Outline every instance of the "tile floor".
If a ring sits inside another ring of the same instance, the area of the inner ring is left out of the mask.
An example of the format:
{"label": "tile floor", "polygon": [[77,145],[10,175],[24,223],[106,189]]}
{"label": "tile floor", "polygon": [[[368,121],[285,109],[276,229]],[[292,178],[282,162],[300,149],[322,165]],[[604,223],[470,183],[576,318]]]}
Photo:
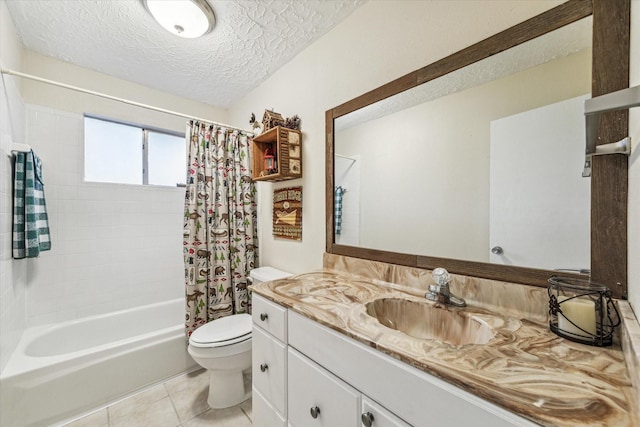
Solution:
{"label": "tile floor", "polygon": [[235,407],[219,410],[210,409],[206,401],[208,393],[208,375],[205,369],[177,377],[143,391],[63,426],[68,427],[140,427],[144,426],[163,427],[197,427],[201,426],[224,427],[251,427],[252,405],[250,399]]}

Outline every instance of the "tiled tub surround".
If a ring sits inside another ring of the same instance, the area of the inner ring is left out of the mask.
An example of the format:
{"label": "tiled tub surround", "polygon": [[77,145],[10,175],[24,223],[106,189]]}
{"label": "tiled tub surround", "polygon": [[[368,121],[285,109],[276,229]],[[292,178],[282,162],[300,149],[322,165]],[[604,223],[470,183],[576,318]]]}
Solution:
{"label": "tiled tub surround", "polygon": [[[463,310],[490,321],[497,334],[487,345],[470,345],[454,346],[437,341],[416,339],[397,331],[384,327],[366,313],[365,304],[380,298],[400,298],[428,303],[423,296],[424,290],[394,284],[325,268],[324,270],[253,286],[254,292],[343,334],[405,362],[417,368],[542,425],[576,426],[595,425],[635,426],[640,422],[632,385],[619,344],[609,348],[597,348],[569,342],[551,333],[544,323],[537,323],[527,319],[532,313],[518,316],[513,308],[492,313],[473,304]],[[464,299],[470,296],[464,291],[459,293]],[[525,289],[535,295],[539,292],[535,289]],[[375,271],[376,266],[370,265],[369,272]]]}

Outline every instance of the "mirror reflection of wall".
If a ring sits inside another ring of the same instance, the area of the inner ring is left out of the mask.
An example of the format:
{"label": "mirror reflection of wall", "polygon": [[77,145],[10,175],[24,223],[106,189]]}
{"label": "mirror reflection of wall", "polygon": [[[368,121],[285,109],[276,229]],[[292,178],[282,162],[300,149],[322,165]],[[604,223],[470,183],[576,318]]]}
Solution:
{"label": "mirror reflection of wall", "polygon": [[491,123],[490,172],[490,248],[500,247],[501,253],[490,253],[490,262],[494,263],[550,269],[588,270],[590,266],[590,178],[584,178],[577,172],[583,165],[581,156],[585,148],[584,102],[591,95],[584,95],[497,120]]}
{"label": "mirror reflection of wall", "polygon": [[[484,262],[496,262],[546,268],[580,268],[588,266],[588,209],[590,202],[588,191],[583,206],[587,213],[584,233],[587,237],[586,246],[574,247],[563,241],[557,241],[570,253],[587,251],[587,260],[558,259],[555,266],[531,264],[520,257],[511,260],[491,258],[492,239],[490,233],[491,122],[589,93],[591,85],[591,19],[587,18],[556,31],[556,39],[560,40],[559,52],[548,55],[525,44],[466,68],[408,91],[432,92],[427,102],[399,111],[392,109],[372,120],[353,121],[353,116],[363,115],[361,110],[335,119],[335,152],[348,157],[360,156],[360,247],[389,251]],[[575,154],[576,166],[564,164],[570,174],[580,177],[584,155],[583,142]],[[538,171],[545,175],[556,154],[553,150],[539,150],[548,157]],[[537,39],[529,43],[535,46],[549,46],[550,42]],[[517,65],[506,65],[503,54],[516,60]],[[581,111],[579,117],[566,121],[584,123]],[[582,123],[576,131],[577,138],[584,134]],[[556,211],[553,216],[562,218],[569,214]],[[515,54],[516,49],[530,49],[527,53]],[[585,219],[573,216],[577,224],[582,224]],[[481,83],[475,87],[468,83],[478,79]],[[412,94],[402,93],[401,97],[412,98]],[[521,193],[534,191],[523,187]],[[502,77],[492,81],[488,77],[494,78],[498,74]],[[346,244],[337,238],[335,243]],[[374,105],[370,110],[381,109]]]}

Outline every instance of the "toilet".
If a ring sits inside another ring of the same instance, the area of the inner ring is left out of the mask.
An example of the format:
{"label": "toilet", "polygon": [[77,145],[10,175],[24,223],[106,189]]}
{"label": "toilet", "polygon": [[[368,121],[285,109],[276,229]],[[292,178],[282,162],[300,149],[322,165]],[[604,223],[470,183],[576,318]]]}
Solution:
{"label": "toilet", "polygon": [[[251,383],[245,384],[245,377],[250,373],[251,365],[252,327],[252,319],[250,314],[242,313],[220,318],[209,322],[196,329],[189,338],[188,352],[197,363],[209,371],[209,392],[207,402],[211,408],[225,408],[237,405],[251,396]],[[287,277],[292,274],[269,267],[261,267],[251,271],[250,278],[253,283],[275,280]]]}

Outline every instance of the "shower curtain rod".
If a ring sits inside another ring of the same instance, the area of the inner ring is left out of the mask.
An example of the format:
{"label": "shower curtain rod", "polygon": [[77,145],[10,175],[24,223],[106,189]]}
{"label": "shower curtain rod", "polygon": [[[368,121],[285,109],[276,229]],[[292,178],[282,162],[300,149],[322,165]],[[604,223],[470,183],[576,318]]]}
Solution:
{"label": "shower curtain rod", "polygon": [[150,105],[141,103],[123,98],[113,96],[99,92],[63,83],[8,69],[0,68],[0,73],[19,77],[76,91],[116,101],[135,106],[159,112],[181,117],[201,122],[211,123],[222,127],[229,128],[254,135],[254,131],[247,130],[221,123],[216,122],[206,119],[200,118]]}

